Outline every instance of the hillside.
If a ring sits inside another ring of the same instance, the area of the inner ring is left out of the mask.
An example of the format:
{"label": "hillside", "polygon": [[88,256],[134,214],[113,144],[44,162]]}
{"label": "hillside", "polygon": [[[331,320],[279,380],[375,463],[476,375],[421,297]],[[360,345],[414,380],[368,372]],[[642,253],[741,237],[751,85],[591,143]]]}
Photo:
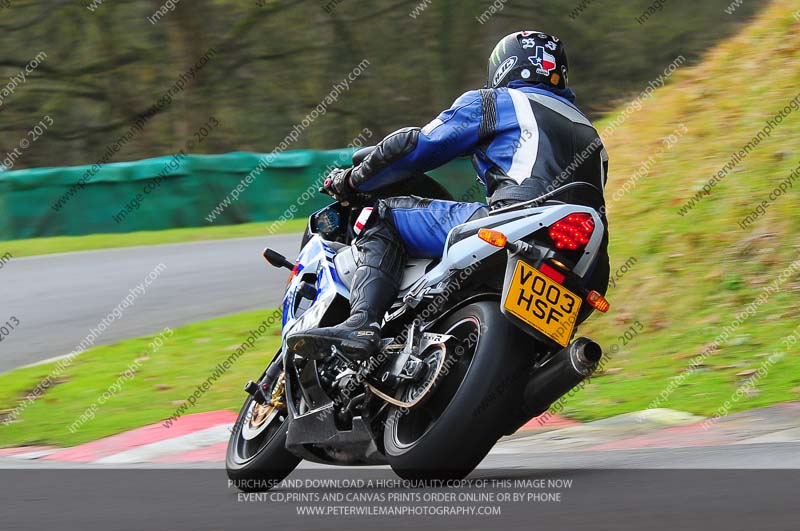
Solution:
{"label": "hillside", "polygon": [[800,333],[800,260],[800,220],[797,207],[800,176],[800,20],[794,0],[774,0],[741,33],[709,51],[698,66],[679,68],[665,88],[659,90],[617,128],[614,115],[599,124],[611,157],[610,181],[607,190],[611,228],[612,276],[619,269],[609,294],[613,309],[608,315],[593,317],[580,333],[598,338],[611,355],[604,365],[605,372],[565,403],[564,413],[580,418],[603,417],[649,407],[671,407],[709,416],[800,398],[800,357],[796,346]]}
{"label": "hillside", "polygon": [[[668,0],[653,8],[654,0],[599,2],[584,0],[540,0],[536,2],[484,0],[267,0],[197,0],[169,3],[177,7],[156,25],[148,21],[159,2],[126,0],[87,2],[14,2],[13,9],[1,9],[0,34],[3,125],[0,129],[0,153],[11,152],[37,123],[49,116],[49,131],[3,165],[16,169],[93,164],[104,157],[110,144],[146,116],[145,129],[126,141],[111,159],[118,162],[173,155],[213,116],[222,125],[194,148],[194,155],[238,151],[268,152],[281,143],[290,131],[298,131],[290,149],[342,147],[366,126],[379,137],[404,126],[426,124],[462,92],[484,85],[487,56],[501,36],[524,28],[550,30],[568,44],[574,73],[571,82],[582,99],[582,107],[595,117],[605,115],[615,102],[649,80],[662,61],[669,61],[680,50],[690,62],[710,46],[728,37],[767,0],[745,0],[732,17],[723,11],[732,0]],[[313,124],[298,127],[315,110]],[[649,9],[654,14],[645,21],[640,16]],[[30,65],[25,81],[19,73]]]}

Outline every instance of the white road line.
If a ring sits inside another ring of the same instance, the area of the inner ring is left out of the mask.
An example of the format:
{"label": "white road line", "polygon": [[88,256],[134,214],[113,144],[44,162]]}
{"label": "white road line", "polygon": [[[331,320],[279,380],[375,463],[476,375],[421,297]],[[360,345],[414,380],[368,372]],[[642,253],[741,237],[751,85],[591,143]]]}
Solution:
{"label": "white road line", "polygon": [[26,256],[21,256],[13,259],[15,262],[51,260],[59,257],[88,255],[100,253],[137,252],[143,249],[160,248],[170,246],[182,248],[201,245],[222,244],[229,242],[235,243],[249,240],[256,241],[266,241],[267,238],[276,238],[283,237],[294,240],[302,236],[302,232],[290,233],[270,235],[265,233],[264,235],[217,239],[180,242],[159,243],[130,246],[113,247],[78,251],[72,251]]}
{"label": "white road line", "polygon": [[754,444],[775,443],[800,442],[800,427],[795,427],[797,428],[786,429],[739,441],[733,444]]}

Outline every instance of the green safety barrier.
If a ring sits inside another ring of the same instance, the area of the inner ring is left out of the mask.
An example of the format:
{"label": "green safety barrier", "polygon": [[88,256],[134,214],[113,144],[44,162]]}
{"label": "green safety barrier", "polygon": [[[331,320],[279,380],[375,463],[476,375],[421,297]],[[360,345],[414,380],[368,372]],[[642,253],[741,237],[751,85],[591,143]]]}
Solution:
{"label": "green safety barrier", "polygon": [[[273,155],[240,152],[217,155],[184,155],[94,166],[26,169],[0,173],[0,241],[47,236],[124,232],[233,224],[276,220],[288,217],[304,217],[329,203],[331,199],[316,193],[319,184],[331,167],[349,167],[352,148],[326,151],[296,151]],[[483,201],[483,193],[474,183],[475,172],[469,160],[459,159],[431,173],[459,199],[470,201]]]}

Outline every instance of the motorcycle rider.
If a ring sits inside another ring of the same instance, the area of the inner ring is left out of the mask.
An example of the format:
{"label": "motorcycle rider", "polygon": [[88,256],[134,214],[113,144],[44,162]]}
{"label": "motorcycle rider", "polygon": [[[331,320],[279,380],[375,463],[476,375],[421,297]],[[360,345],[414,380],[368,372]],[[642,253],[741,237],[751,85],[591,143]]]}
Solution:
{"label": "motorcycle rider", "polygon": [[[360,192],[370,192],[436,168],[461,155],[470,154],[475,168],[486,189],[490,209],[530,200],[570,182],[588,182],[602,191],[607,179],[608,156],[594,126],[574,104],[575,94],[567,85],[569,68],[564,46],[557,37],[538,31],[518,31],[501,39],[489,57],[487,88],[465,92],[455,103],[423,128],[403,128],[385,137],[361,163],[347,170],[333,170],[322,187],[339,201],[350,201]],[[488,215],[485,204],[435,200],[408,195],[379,200],[374,209],[365,209],[356,228],[363,227],[354,244],[358,253],[358,267],[354,274],[350,296],[351,316],[340,325],[303,331],[286,338],[289,350],[317,360],[328,355],[333,344],[353,361],[363,361],[377,353],[381,343],[381,321],[396,297],[407,257],[440,259],[450,229],[469,220]],[[564,202],[592,206],[605,219],[605,204],[601,193],[593,193],[590,188],[580,187],[557,198]],[[591,289],[606,293],[609,273],[606,232],[602,252],[590,281]]]}

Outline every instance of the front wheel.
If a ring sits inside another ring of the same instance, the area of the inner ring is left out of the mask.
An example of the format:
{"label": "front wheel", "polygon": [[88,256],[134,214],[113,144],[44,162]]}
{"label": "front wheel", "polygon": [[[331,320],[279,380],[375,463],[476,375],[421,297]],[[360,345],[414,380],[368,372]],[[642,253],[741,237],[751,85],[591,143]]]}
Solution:
{"label": "front wheel", "polygon": [[517,414],[529,372],[535,358],[534,343],[503,316],[497,302],[486,301],[472,304],[456,312],[436,328],[436,332],[456,337],[448,351],[441,379],[432,396],[411,409],[394,408],[388,413],[384,434],[384,443],[388,461],[398,476],[408,479],[464,478],[481,462]]}
{"label": "front wheel", "polygon": [[[286,405],[283,371],[277,371],[276,377],[272,378],[265,376],[272,371],[267,370],[259,383],[266,383],[269,392],[265,393],[269,401],[264,404],[258,403],[253,397],[248,395],[236,421],[229,440],[226,457],[226,468],[228,476],[240,490],[249,491],[267,490],[277,485],[295,469],[302,460],[285,449],[288,426],[290,419]],[[271,364],[282,363],[280,353]]]}

